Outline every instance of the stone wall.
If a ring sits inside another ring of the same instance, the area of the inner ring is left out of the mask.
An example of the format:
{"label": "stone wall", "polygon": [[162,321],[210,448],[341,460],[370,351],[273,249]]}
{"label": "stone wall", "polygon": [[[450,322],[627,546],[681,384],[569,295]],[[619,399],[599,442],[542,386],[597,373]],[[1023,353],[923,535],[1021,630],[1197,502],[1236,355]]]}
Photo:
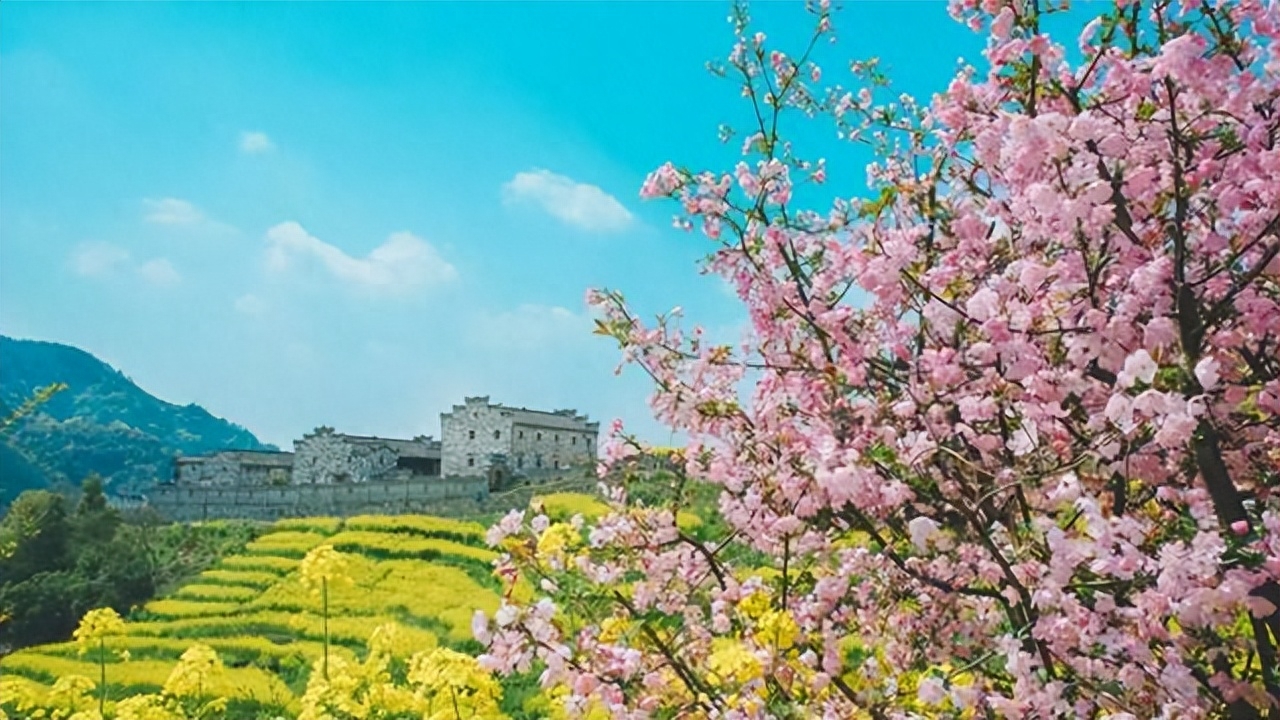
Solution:
{"label": "stone wall", "polygon": [[387,447],[352,443],[329,428],[321,428],[295,442],[294,461],[292,473],[292,483],[296,485],[359,483],[365,483],[379,478],[396,467],[399,454]]}
{"label": "stone wall", "polygon": [[519,473],[541,469],[560,469],[594,462],[596,457],[594,444],[595,433],[582,431],[555,429],[517,423],[512,430],[513,436],[509,450],[508,465]]}
{"label": "stone wall", "polygon": [[454,407],[452,412],[441,415],[442,447],[441,475],[447,477],[481,474],[488,468],[490,454],[509,454],[511,446],[512,413],[490,405],[487,397],[465,398],[465,405]]}
{"label": "stone wall", "polygon": [[219,453],[211,457],[197,461],[178,461],[175,480],[180,483],[198,485],[269,485],[288,484],[290,475],[289,468],[277,465],[255,464],[243,460],[233,453]]}
{"label": "stone wall", "polygon": [[181,486],[173,485],[158,486],[148,494],[147,503],[171,521],[189,521],[220,518],[270,520],[285,517],[321,516],[347,516],[359,514],[393,514],[414,513],[449,515],[476,512],[488,498],[488,484],[485,478],[459,478],[445,480],[434,478],[355,484],[323,484],[270,487]]}

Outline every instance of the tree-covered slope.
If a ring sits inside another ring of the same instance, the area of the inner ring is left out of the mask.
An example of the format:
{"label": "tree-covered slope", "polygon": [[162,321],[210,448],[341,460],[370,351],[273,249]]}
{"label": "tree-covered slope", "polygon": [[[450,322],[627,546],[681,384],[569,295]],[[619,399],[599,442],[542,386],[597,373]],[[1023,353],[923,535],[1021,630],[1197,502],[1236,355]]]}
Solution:
{"label": "tree-covered slope", "polygon": [[266,449],[248,430],[213,415],[198,405],[179,406],[151,396],[122,373],[81,349],[56,343],[14,339],[0,336],[0,416],[19,406],[41,388],[56,383],[66,383],[67,389],[58,393],[24,419],[3,439],[7,446],[0,454],[0,504],[12,499],[22,488],[34,486],[33,473],[42,474],[45,484],[76,483],[93,471],[102,476],[112,491],[125,493],[171,475],[171,461],[176,453],[197,454],[220,449]]}

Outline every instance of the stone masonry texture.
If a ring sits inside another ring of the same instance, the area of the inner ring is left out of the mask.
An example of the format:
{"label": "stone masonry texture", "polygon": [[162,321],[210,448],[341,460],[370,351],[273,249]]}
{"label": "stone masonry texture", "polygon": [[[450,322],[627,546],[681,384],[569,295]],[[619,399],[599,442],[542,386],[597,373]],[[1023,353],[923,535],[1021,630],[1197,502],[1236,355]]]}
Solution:
{"label": "stone masonry texture", "polygon": [[453,514],[473,512],[519,489],[589,477],[597,456],[599,425],[573,410],[541,411],[490,403],[488,396],[470,397],[441,416],[441,440],[421,436],[410,440],[347,435],[323,426],[295,441],[293,452],[226,451],[175,459],[173,481],[155,486],[144,501],[172,520],[239,518],[263,520],[310,515],[345,516],[362,513],[412,513]]}

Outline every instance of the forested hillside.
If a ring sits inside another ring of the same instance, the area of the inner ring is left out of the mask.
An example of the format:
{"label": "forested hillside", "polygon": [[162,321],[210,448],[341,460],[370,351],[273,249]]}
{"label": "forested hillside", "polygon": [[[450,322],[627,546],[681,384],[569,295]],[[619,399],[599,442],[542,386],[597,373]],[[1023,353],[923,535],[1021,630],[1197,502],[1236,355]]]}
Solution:
{"label": "forested hillside", "polygon": [[221,449],[267,449],[246,429],[215,416],[196,404],[180,406],[153,397],[125,375],[83,350],[62,344],[0,337],[0,417],[27,402],[37,390],[59,382],[67,386],[10,429],[0,447],[0,506],[10,501],[24,489],[62,484],[74,486],[93,472],[102,477],[109,492],[127,493],[169,476],[175,453],[196,454]]}

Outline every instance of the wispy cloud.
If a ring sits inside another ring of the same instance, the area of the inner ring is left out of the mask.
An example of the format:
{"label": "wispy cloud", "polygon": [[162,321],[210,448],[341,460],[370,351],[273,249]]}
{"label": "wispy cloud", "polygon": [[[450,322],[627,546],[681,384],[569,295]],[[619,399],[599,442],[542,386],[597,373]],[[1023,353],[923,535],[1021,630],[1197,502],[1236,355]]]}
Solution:
{"label": "wispy cloud", "polygon": [[276,147],[270,138],[265,132],[257,131],[246,131],[241,134],[240,138],[239,147],[242,152],[252,155],[261,154],[269,152]]}
{"label": "wispy cloud", "polygon": [[518,173],[509,181],[503,185],[504,198],[508,203],[531,202],[539,206],[545,211],[563,222],[589,231],[602,232],[616,232],[627,228],[633,222],[633,216],[617,199],[597,186],[580,182],[541,168]]}
{"label": "wispy cloud", "polygon": [[205,219],[204,214],[193,204],[188,201],[176,198],[162,198],[158,199],[148,198],[143,200],[145,221],[150,223],[164,225],[194,225],[202,223]]}
{"label": "wispy cloud", "polygon": [[267,232],[268,251],[267,256],[268,269],[282,273],[302,262],[310,262],[341,283],[370,292],[382,294],[407,294],[419,289],[451,283],[459,277],[456,268],[445,260],[433,246],[409,232],[394,233],[381,245],[362,258],[352,257],[339,248],[323,241],[307,232],[300,224],[291,221],[276,225]]}
{"label": "wispy cloud", "polygon": [[497,348],[516,348],[524,350],[559,347],[575,339],[591,339],[591,324],[588,315],[576,313],[564,307],[533,304],[524,304],[511,311],[482,314],[476,317],[469,328],[471,340],[479,345]]}
{"label": "wispy cloud", "polygon": [[155,286],[162,287],[169,287],[179,284],[182,278],[180,274],[169,260],[165,258],[154,258],[138,266],[137,273],[143,280]]}
{"label": "wispy cloud", "polygon": [[259,297],[251,293],[247,293],[237,298],[234,303],[234,308],[239,312],[246,315],[255,316],[260,315],[266,310],[266,303]]}
{"label": "wispy cloud", "polygon": [[112,274],[129,262],[130,256],[128,251],[116,245],[104,242],[85,242],[73,249],[70,259],[71,268],[76,274],[86,277],[100,277]]}
{"label": "wispy cloud", "polygon": [[116,275],[123,272],[132,272],[144,281],[158,287],[171,287],[181,282],[181,275],[168,258],[154,258],[141,263],[135,263],[128,249],[109,243],[96,241],[83,243],[74,248],[70,257],[70,266],[73,272],[83,277],[102,278]]}

